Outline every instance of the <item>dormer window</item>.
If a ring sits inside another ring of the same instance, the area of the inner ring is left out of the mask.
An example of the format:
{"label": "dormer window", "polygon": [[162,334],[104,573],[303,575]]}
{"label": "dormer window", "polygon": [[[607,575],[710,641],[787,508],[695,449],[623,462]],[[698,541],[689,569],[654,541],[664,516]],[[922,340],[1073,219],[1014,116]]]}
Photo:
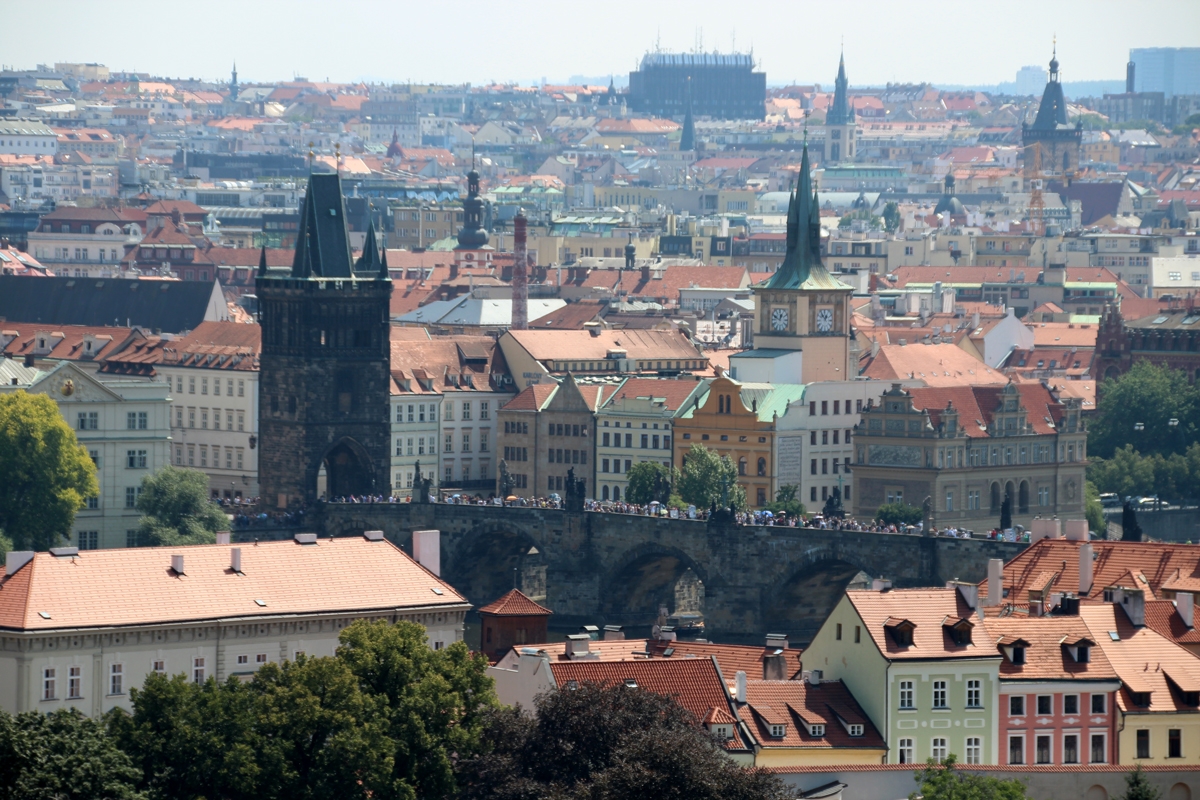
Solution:
{"label": "dormer window", "polygon": [[1077,663],[1090,663],[1090,648],[1087,646],[1078,646],[1076,653],[1076,659]]}
{"label": "dormer window", "polygon": [[852,737],[859,737],[863,736],[864,732],[864,725],[860,724],[850,724],[849,727],[849,735]]}
{"label": "dormer window", "polygon": [[1025,662],[1025,647],[1019,645],[1012,648],[1012,653],[1011,660],[1014,665],[1023,665]]}
{"label": "dormer window", "polygon": [[825,734],[825,724],[813,724],[809,726],[810,730],[810,735],[814,737],[823,737]]}
{"label": "dormer window", "polygon": [[780,724],[772,724],[770,727],[770,735],[774,738],[784,738],[786,731],[786,725]]}
{"label": "dormer window", "polygon": [[1150,704],[1150,692],[1130,692],[1133,705],[1140,707],[1148,707]]}
{"label": "dormer window", "polygon": [[719,725],[714,725],[711,730],[712,735],[719,740],[726,741],[732,738],[732,726],[721,724]]}
{"label": "dormer window", "polygon": [[889,617],[884,623],[886,632],[890,635],[894,643],[900,647],[907,647],[913,645],[913,633],[915,629],[915,624],[905,619],[901,619],[893,617]]}

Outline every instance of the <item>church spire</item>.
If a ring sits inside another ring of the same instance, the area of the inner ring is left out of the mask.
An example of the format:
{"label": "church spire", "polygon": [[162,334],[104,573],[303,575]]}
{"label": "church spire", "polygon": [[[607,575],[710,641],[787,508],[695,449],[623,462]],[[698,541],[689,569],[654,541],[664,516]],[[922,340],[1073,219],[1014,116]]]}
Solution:
{"label": "church spire", "polygon": [[260,259],[258,269],[258,276],[265,277],[268,273],[268,268],[265,242],[260,251]]}
{"label": "church spire", "polygon": [[355,264],[355,272],[365,273],[374,271],[378,272],[379,260],[379,255],[374,225],[371,219],[366,232],[362,254]]}
{"label": "church spire", "polygon": [[835,90],[833,102],[826,119],[827,126],[846,125],[854,122],[854,115],[849,103],[848,94],[848,81],[845,69],[843,53],[839,61],[839,67],[837,77],[835,81]]}
{"label": "church spire", "polygon": [[798,185],[789,198],[785,257],[779,269],[768,282],[768,288],[800,288],[809,278],[815,265],[821,268],[819,212],[818,200],[811,181],[811,169],[807,144],[804,144]]}

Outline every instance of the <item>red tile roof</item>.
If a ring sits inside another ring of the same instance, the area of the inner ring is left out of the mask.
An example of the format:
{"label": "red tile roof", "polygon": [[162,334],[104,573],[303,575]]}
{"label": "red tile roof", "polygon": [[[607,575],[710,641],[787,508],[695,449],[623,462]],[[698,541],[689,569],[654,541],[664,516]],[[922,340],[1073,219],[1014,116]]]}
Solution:
{"label": "red tile roof", "polygon": [[558,383],[546,383],[529,386],[502,407],[505,411],[537,411],[543,409],[558,387]]}
{"label": "red tile roof", "polygon": [[627,378],[606,401],[607,406],[624,399],[644,397],[659,398],[665,400],[665,407],[670,410],[678,410],[699,384],[695,379],[689,378],[679,379]]}
{"label": "red tile roof", "polygon": [[895,342],[906,337],[907,344],[881,344],[878,351],[862,371],[863,375],[876,380],[897,380],[920,379],[930,386],[962,387],[966,384],[981,385],[985,384],[1002,385],[1008,382],[1008,378],[953,343],[921,344],[914,341],[914,332],[903,329],[876,328],[874,332],[886,331],[889,340]]}
{"label": "red tile roof", "polygon": [[[880,591],[850,590],[845,594],[862,620],[875,645],[886,658],[893,660],[998,657],[996,651],[975,631],[971,644],[959,645],[948,634],[943,623],[947,616],[957,619],[972,616],[974,612],[967,606],[956,589],[950,588],[906,589]],[[915,625],[912,635],[912,645],[900,645],[886,630],[886,623],[889,617],[907,620]]]}
{"label": "red tile roof", "polygon": [[[1096,642],[1124,684],[1117,696],[1118,705],[1126,712],[1194,712],[1171,688],[1172,683],[1184,692],[1200,691],[1200,661],[1194,654],[1148,627],[1133,627],[1123,609],[1109,602],[1081,606],[1080,614],[1091,632],[1091,639]],[[1138,706],[1133,703],[1133,692],[1150,694],[1150,706]],[[1114,640],[1110,632],[1118,635]]]}
{"label": "red tile roof", "polygon": [[[28,356],[50,360],[70,360],[103,361],[105,357],[118,351],[135,334],[132,328],[102,327],[4,321],[0,326],[0,354],[10,358],[21,358]],[[48,352],[37,352],[38,333],[47,333],[46,344],[52,346]],[[92,337],[95,343],[91,351],[86,350],[85,341],[86,337]]]}
{"label": "red tile roof", "polygon": [[1177,610],[1177,602],[1169,600],[1153,600],[1145,602],[1145,625],[1164,637],[1182,645],[1195,645],[1200,644],[1200,632],[1194,626],[1189,629]]}
{"label": "red tile roof", "polygon": [[[761,681],[749,680],[746,689],[746,704],[738,707],[739,717],[749,728],[760,745],[765,748],[842,748],[886,750],[888,745],[842,681],[822,681],[818,687],[802,680],[780,681]],[[771,723],[787,725],[783,738],[771,736],[769,727]],[[851,736],[846,726],[852,724],[863,724],[863,736]],[[809,733],[811,725],[824,725],[824,733],[818,737]]]}
{"label": "red tile roof", "polygon": [[491,603],[477,609],[478,613],[499,616],[548,616],[554,613],[551,610],[540,605],[515,588]]}
{"label": "red tile roof", "polygon": [[[963,386],[955,388],[915,388],[908,390],[916,409],[928,409],[931,422],[935,427],[940,424],[942,415],[951,403],[958,412],[959,425],[969,438],[988,438],[994,414],[1002,407],[1002,386]],[[1064,407],[1040,382],[1014,383],[1019,394],[1021,406],[1027,413],[1027,421],[1035,434],[1054,434],[1056,430],[1047,419],[1056,425],[1061,422]]]}
{"label": "red tile roof", "polygon": [[1114,679],[1117,675],[1102,651],[1092,651],[1089,662],[1077,663],[1067,651],[1063,643],[1092,637],[1087,626],[1079,616],[1056,616],[1034,617],[1014,615],[986,617],[982,624],[983,630],[976,629],[975,638],[982,644],[991,643],[998,647],[1002,641],[1025,640],[1025,664],[1013,664],[1007,658],[1000,662],[1000,675],[1004,678],[1027,680],[1050,680],[1083,679],[1089,680]]}
{"label": "red tile roof", "polygon": [[[83,551],[72,558],[37,552],[32,562],[0,581],[0,629],[27,631],[141,625],[189,621],[378,609],[459,606],[467,602],[461,595],[388,541],[369,541],[361,537],[344,537],[303,545],[287,540],[240,545],[242,575],[230,570],[231,546],[224,545],[96,550]],[[174,554],[184,557],[184,575],[176,574],[171,567]]]}

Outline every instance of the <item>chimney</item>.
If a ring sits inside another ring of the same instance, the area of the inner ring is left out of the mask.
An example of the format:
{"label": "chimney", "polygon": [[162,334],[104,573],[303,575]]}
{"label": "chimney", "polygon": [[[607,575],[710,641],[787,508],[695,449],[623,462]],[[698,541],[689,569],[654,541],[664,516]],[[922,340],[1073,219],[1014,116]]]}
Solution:
{"label": "chimney", "polygon": [[746,703],[746,695],[747,675],[745,671],[737,670],[735,678],[735,698],[738,703]]}
{"label": "chimney", "polygon": [[1093,582],[1093,545],[1089,542],[1085,542],[1079,549],[1079,594],[1080,598],[1088,596]]}
{"label": "chimney", "polygon": [[1194,597],[1193,593],[1187,592],[1176,592],[1176,608],[1185,625],[1190,629],[1194,629]]}
{"label": "chimney", "polygon": [[435,575],[440,576],[440,530],[420,530],[413,532],[413,556],[415,560]]}
{"label": "chimney", "polygon": [[457,278],[459,273],[459,266],[457,261],[453,261],[450,265],[449,275],[449,279],[453,280]]}
{"label": "chimney", "polygon": [[786,670],[786,653],[779,651],[775,651],[763,657],[763,680],[773,680],[782,681],[787,679]]}
{"label": "chimney", "polygon": [[185,574],[184,567],[184,556],[181,554],[171,555],[171,568],[177,575],[181,575]]}
{"label": "chimney", "polygon": [[978,606],[978,585],[954,580],[946,583],[946,588],[951,588],[956,589],[970,609],[975,610]]}
{"label": "chimney", "polygon": [[808,681],[811,686],[819,687],[823,676],[823,670],[814,669],[809,674]]}
{"label": "chimney", "polygon": [[1066,520],[1065,527],[1066,539],[1070,541],[1081,541],[1086,542],[1089,540],[1088,531],[1088,524],[1086,519],[1078,520]]}
{"label": "chimney", "polygon": [[1003,571],[1004,563],[1002,559],[990,559],[988,563],[988,585],[987,605],[990,607],[1000,605],[1003,599]]}
{"label": "chimney", "polygon": [[787,634],[767,633],[765,643],[766,648],[771,650],[778,649],[782,649],[786,650],[788,646],[788,639]]}
{"label": "chimney", "polygon": [[676,634],[673,626],[662,626],[659,630],[657,636],[657,641],[668,642],[672,642],[676,641]]}
{"label": "chimney", "polygon": [[646,262],[641,268],[641,278],[642,282],[647,282],[651,280],[651,271],[650,264]]}
{"label": "chimney", "polygon": [[570,659],[585,658],[590,655],[590,645],[591,637],[585,633],[579,633],[566,636],[566,653]]}
{"label": "chimney", "polygon": [[231,543],[231,531],[218,531],[216,534],[216,544],[221,545],[227,545]]}
{"label": "chimney", "polygon": [[881,577],[872,580],[872,591],[880,592],[889,591],[892,587],[892,581]]}
{"label": "chimney", "polygon": [[1143,627],[1145,623],[1145,605],[1144,596],[1141,590],[1135,588],[1117,587],[1113,593],[1113,602],[1121,606],[1125,612],[1131,624],[1137,627]]}
{"label": "chimney", "polygon": [[1061,533],[1061,522],[1057,519],[1035,519],[1031,522],[1030,531],[1030,545],[1034,544],[1044,538],[1056,539],[1060,537]]}
{"label": "chimney", "polygon": [[14,574],[26,564],[33,560],[35,553],[34,551],[9,551],[6,555],[6,575],[10,576]]}
{"label": "chimney", "polygon": [[585,625],[580,628],[580,632],[588,635],[590,640],[599,640],[599,627],[592,625]]}
{"label": "chimney", "polygon": [[604,628],[603,639],[607,641],[612,640],[625,640],[625,635],[621,626],[615,625],[606,625]]}
{"label": "chimney", "polygon": [[242,551],[240,547],[231,548],[231,560],[230,562],[232,571],[239,574],[242,574]]}

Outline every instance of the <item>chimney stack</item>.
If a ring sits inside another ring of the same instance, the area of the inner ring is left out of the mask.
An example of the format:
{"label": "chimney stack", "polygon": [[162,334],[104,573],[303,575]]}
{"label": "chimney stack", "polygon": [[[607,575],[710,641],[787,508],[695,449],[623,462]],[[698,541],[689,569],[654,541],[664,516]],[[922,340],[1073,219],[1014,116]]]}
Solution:
{"label": "chimney stack", "polygon": [[763,680],[773,680],[782,681],[787,679],[786,670],[786,655],[782,652],[772,652],[763,657]]}
{"label": "chimney stack", "polygon": [[1093,546],[1090,542],[1086,542],[1079,548],[1079,596],[1082,598],[1088,596],[1094,579],[1093,574]]}
{"label": "chimney stack", "polygon": [[786,634],[768,633],[766,636],[765,646],[769,649],[782,649],[786,650],[788,646],[788,638]]}
{"label": "chimney stack", "polygon": [[177,575],[181,575],[185,574],[184,567],[184,556],[181,554],[171,555],[171,568]]}
{"label": "chimney stack", "polygon": [[19,570],[26,564],[33,560],[35,553],[34,551],[9,551],[6,555],[6,575],[11,576]]}
{"label": "chimney stack", "polygon": [[231,548],[231,568],[233,572],[240,574],[242,573],[242,551],[240,547]]}
{"label": "chimney stack", "polygon": [[1004,563],[1002,559],[990,559],[988,563],[988,583],[987,606],[992,607],[1000,605],[1003,599],[1003,569]]}
{"label": "chimney stack", "polygon": [[416,561],[435,575],[440,577],[440,530],[420,530],[413,532],[413,556]]}
{"label": "chimney stack", "polygon": [[735,681],[735,698],[738,703],[746,703],[746,697],[747,675],[745,671],[740,670],[736,672]]}
{"label": "chimney stack", "polygon": [[954,588],[971,610],[975,610],[978,606],[978,585],[956,580],[946,582],[946,588]]}
{"label": "chimney stack", "polygon": [[823,670],[813,669],[809,674],[808,681],[811,686],[819,687],[823,676]]}
{"label": "chimney stack", "polygon": [[1066,539],[1070,541],[1080,541],[1087,542],[1089,538],[1088,533],[1088,524],[1086,519],[1078,520],[1067,520],[1065,526]]}
{"label": "chimney stack", "polygon": [[514,222],[514,234],[513,238],[514,262],[511,287],[512,291],[512,309],[511,330],[524,330],[528,328],[528,271],[527,248],[527,220],[522,209],[518,209]]}
{"label": "chimney stack", "polygon": [[1187,592],[1176,592],[1176,608],[1185,625],[1190,629],[1194,629],[1194,597],[1193,593]]}
{"label": "chimney stack", "polygon": [[623,640],[626,638],[621,625],[606,625],[604,628],[603,639],[607,641],[612,640]]}
{"label": "chimney stack", "polygon": [[231,543],[231,531],[218,531],[216,534],[216,544],[221,545],[227,545]]}
{"label": "chimney stack", "polygon": [[590,645],[591,637],[586,633],[580,633],[578,634],[572,634],[567,636],[566,649],[568,657],[572,659],[589,657],[590,651]]}
{"label": "chimney stack", "polygon": [[872,591],[881,592],[890,590],[892,587],[892,581],[887,579],[880,577],[872,580]]}

